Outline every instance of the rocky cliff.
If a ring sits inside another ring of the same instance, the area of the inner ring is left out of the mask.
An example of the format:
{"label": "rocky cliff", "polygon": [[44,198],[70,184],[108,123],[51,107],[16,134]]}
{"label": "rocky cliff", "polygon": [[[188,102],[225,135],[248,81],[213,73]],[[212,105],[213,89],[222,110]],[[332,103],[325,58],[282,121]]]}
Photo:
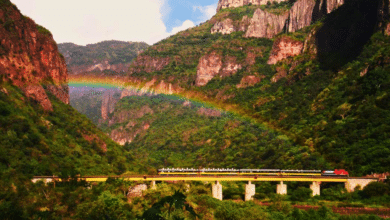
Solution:
{"label": "rocky cliff", "polygon": [[[0,10],[0,75],[7,81],[21,88],[27,96],[39,102],[45,110],[52,110],[52,105],[49,100],[46,91],[49,91],[63,102],[69,104],[69,99],[67,80],[67,68],[64,59],[58,51],[57,46],[50,32],[44,28],[38,25],[31,19],[22,15],[16,7],[10,3],[2,3]],[[41,86],[45,84],[46,90]]]}
{"label": "rocky cliff", "polygon": [[276,15],[272,13],[270,13],[261,9],[257,9],[254,14],[247,31],[245,35],[245,37],[267,38],[271,38],[273,37],[282,31],[285,25],[286,19],[287,19],[289,15],[290,14],[286,13],[282,15]]}
{"label": "rocky cliff", "polygon": [[235,57],[228,57],[230,56],[223,57],[219,54],[214,51],[202,57],[199,62],[197,69],[197,75],[195,85],[199,86],[203,86],[205,85],[216,76],[225,77],[235,74],[238,70],[242,68],[242,65],[237,62]]}
{"label": "rocky cliff", "polygon": [[302,51],[304,46],[304,43],[300,41],[293,40],[290,38],[286,37],[282,37],[277,39],[274,43],[271,53],[270,57],[267,63],[271,65],[277,63],[277,62],[289,57],[295,56],[301,54]]}
{"label": "rocky cliff", "polygon": [[[220,0],[218,9],[232,7],[239,7],[245,5],[263,5],[267,4],[267,6],[257,8],[252,17],[244,16],[241,21],[236,21],[229,18],[216,22],[211,30],[212,34],[218,33],[227,34],[237,31],[245,31],[245,37],[266,38],[272,38],[279,33],[283,31],[288,32],[294,32],[310,25],[315,21],[320,19],[340,6],[344,4],[344,0],[303,0],[291,1],[287,4],[277,5],[277,4],[285,1],[274,1],[275,5],[271,6],[264,1],[236,0]],[[292,8],[288,7],[293,3]]]}
{"label": "rocky cliff", "polygon": [[288,21],[286,22],[288,32],[294,32],[304,27],[308,26],[312,23],[312,19],[315,6],[316,6],[316,2],[312,0],[298,0],[293,6],[290,11],[289,14]]}

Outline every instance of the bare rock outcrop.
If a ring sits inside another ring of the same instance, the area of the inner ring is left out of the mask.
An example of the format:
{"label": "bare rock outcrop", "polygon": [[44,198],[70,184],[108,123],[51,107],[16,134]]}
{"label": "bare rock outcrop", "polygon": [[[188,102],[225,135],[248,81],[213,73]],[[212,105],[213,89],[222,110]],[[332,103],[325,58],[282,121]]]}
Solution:
{"label": "bare rock outcrop", "polygon": [[211,31],[212,34],[219,33],[223,34],[223,35],[227,34],[231,34],[231,33],[236,31],[235,27],[234,27],[232,19],[228,18],[221,22],[216,22]]}
{"label": "bare rock outcrop", "polygon": [[385,30],[385,35],[390,36],[390,23],[388,23]]}
{"label": "bare rock outcrop", "polygon": [[345,0],[329,0],[325,1],[327,2],[327,12],[328,14],[332,12],[333,10],[337,9],[337,8],[345,3]]}
{"label": "bare rock outcrop", "polygon": [[246,33],[245,33],[244,37],[268,38],[272,38],[283,30],[286,20],[289,16],[288,13],[286,13],[282,15],[276,15],[265,11],[260,9],[257,9],[254,14]]}
{"label": "bare rock outcrop", "polygon": [[273,3],[274,2],[279,2],[277,3],[283,2],[288,0],[219,0],[219,2],[217,8],[217,12],[222,9],[227,8],[240,7],[246,5],[252,4],[253,5],[263,5],[267,4],[267,2]]}
{"label": "bare rock outcrop", "polygon": [[245,88],[253,86],[258,83],[261,82],[262,78],[265,78],[265,76],[263,75],[259,77],[260,76],[253,75],[249,75],[244,77],[243,77],[240,82],[241,83],[235,86],[238,88]]}
{"label": "bare rock outcrop", "polygon": [[234,74],[240,69],[242,68],[242,65],[238,63],[236,57],[226,56],[224,62],[223,67],[219,74],[219,76],[224,77],[230,76]]}
{"label": "bare rock outcrop", "polygon": [[63,102],[69,105],[69,95],[67,83],[67,69],[64,58],[60,56],[57,46],[50,32],[39,26],[31,19],[22,15],[12,3],[7,0],[5,0],[0,9],[0,20],[4,24],[0,26],[0,74],[5,75],[4,79],[19,87],[25,92],[26,96],[30,97],[38,101],[45,110],[52,110],[51,102],[41,84],[45,84],[50,85],[49,90]]}
{"label": "bare rock outcrop", "polygon": [[114,111],[115,110],[115,106],[118,100],[119,99],[115,99],[114,96],[115,91],[111,90],[106,90],[103,95],[102,102],[101,112],[102,118],[104,121],[108,119],[108,115]]}
{"label": "bare rock outcrop", "polygon": [[171,58],[167,57],[162,57],[164,58],[157,57],[153,57],[146,55],[142,55],[137,57],[130,67],[130,73],[140,72],[144,71],[145,72],[150,73],[154,71],[161,71],[165,66],[169,64]]}
{"label": "bare rock outcrop", "polygon": [[227,56],[223,58],[222,56],[214,51],[209,54],[207,54],[200,59],[197,70],[197,76],[195,84],[197,86],[204,86],[212,79],[216,76],[225,77],[235,74],[238,70],[242,68],[242,65],[237,62],[236,57]]}
{"label": "bare rock outcrop", "polygon": [[131,143],[137,135],[144,134],[146,130],[150,129],[150,124],[148,123],[144,123],[139,126],[137,126],[138,124],[132,121],[131,121],[125,126],[120,126],[117,128],[111,131],[109,135],[111,139],[121,145],[125,145],[127,143]]}
{"label": "bare rock outcrop", "polygon": [[316,2],[312,0],[298,0],[293,6],[290,10],[288,19],[287,24],[287,28],[288,32],[295,32],[300,29],[304,27],[309,26],[312,22],[312,18],[314,9],[316,5]]}
{"label": "bare rock outcrop", "polygon": [[280,38],[279,38],[274,42],[270,57],[267,63],[271,65],[276,64],[277,62],[289,57],[295,56],[301,54],[302,50],[303,50],[304,44],[303,42],[294,40],[288,37],[282,37]]}
{"label": "bare rock outcrop", "polygon": [[197,74],[196,83],[195,81],[196,86],[203,86],[205,85],[220,72],[221,69],[223,64],[222,61],[222,56],[216,53],[217,52],[212,52],[212,53],[204,55],[200,60],[197,69]]}
{"label": "bare rock outcrop", "polygon": [[238,31],[242,31],[245,32],[250,24],[251,18],[249,18],[246,14],[241,20],[238,30]]}
{"label": "bare rock outcrop", "polygon": [[276,69],[277,73],[271,78],[271,82],[277,83],[275,82],[277,82],[281,79],[286,77],[288,73],[288,70],[284,69],[286,68],[281,67],[277,67]]}

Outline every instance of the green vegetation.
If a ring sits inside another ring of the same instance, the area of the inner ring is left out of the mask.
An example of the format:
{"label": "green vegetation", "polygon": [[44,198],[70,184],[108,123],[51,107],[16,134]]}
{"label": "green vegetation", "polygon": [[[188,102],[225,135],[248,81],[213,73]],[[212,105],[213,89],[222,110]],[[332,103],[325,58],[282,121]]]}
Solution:
{"label": "green vegetation", "polygon": [[[231,220],[252,219],[297,219],[362,220],[382,219],[377,216],[361,214],[357,216],[345,212],[341,215],[333,212],[330,206],[330,202],[320,202],[316,204],[314,198],[308,204],[313,205],[304,210],[296,208],[289,200],[287,196],[274,195],[269,200],[263,200],[269,205],[260,205],[257,201],[243,202],[238,199],[220,201],[211,197],[210,192],[211,184],[204,184],[200,182],[187,183],[179,182],[174,184],[158,183],[156,189],[148,189],[138,196],[132,194],[131,191],[136,185],[149,183],[135,183],[124,181],[120,179],[109,178],[106,182],[91,184],[82,181],[78,181],[73,177],[68,177],[62,182],[44,184],[43,182],[33,183],[26,181],[19,181],[12,184],[1,181],[0,204],[0,219],[139,219],[164,219],[168,220],[181,219],[201,219]],[[336,209],[342,209],[344,205],[340,203]],[[224,186],[225,191],[230,189]],[[190,190],[186,192],[188,186]]]}
{"label": "green vegetation", "polygon": [[[217,105],[223,108],[230,108],[279,130],[286,134],[288,140],[300,149],[305,149],[310,155],[317,154],[324,157],[332,168],[342,167],[350,171],[351,175],[364,175],[373,172],[380,173],[390,170],[389,130],[390,116],[389,108],[390,80],[388,76],[390,55],[389,37],[378,31],[371,36],[367,42],[357,37],[357,43],[364,45],[356,58],[344,64],[337,61],[333,67],[331,57],[323,55],[326,51],[320,54],[328,60],[317,59],[316,44],[321,38],[318,34],[334,33],[331,30],[340,31],[344,20],[348,20],[347,24],[353,22],[346,18],[348,14],[339,14],[347,10],[357,16],[363,13],[364,7],[350,7],[365,1],[358,1],[344,7],[340,13],[332,13],[330,19],[324,19],[295,33],[281,34],[300,41],[306,41],[308,50],[303,54],[283,60],[276,65],[267,65],[273,40],[248,38],[243,38],[243,32],[236,32],[229,35],[211,34],[210,31],[214,23],[231,16],[238,23],[247,10],[251,11],[257,6],[223,9],[209,21],[199,26],[179,33],[156,44],[146,50],[143,54],[155,57],[170,57],[171,63],[162,70],[150,73],[138,72],[131,75],[145,82],[153,78],[178,85],[184,89],[186,94]],[[224,63],[227,57],[233,57],[244,67],[231,77],[215,77],[206,86],[198,87],[194,85],[198,63],[201,57],[212,52],[222,55]],[[262,76],[261,82],[252,87],[240,88],[236,86],[244,76],[257,74]],[[375,28],[371,25],[374,15],[369,11],[370,20],[365,23],[368,33]],[[257,51],[254,65],[248,62],[249,51]],[[275,82],[271,79],[277,74],[283,74],[284,70],[287,76]],[[336,47],[332,53],[343,54]],[[353,45],[347,45],[353,49]],[[178,133],[184,132],[179,129]],[[271,5],[266,7],[277,7]]]}
{"label": "green vegetation", "polygon": [[38,31],[38,32],[46,36],[52,36],[51,32],[42,26],[37,24],[36,23],[36,27]]}
{"label": "green vegetation", "polygon": [[2,83],[0,89],[0,113],[0,140],[1,150],[0,159],[1,175],[22,175],[30,177],[36,175],[57,175],[67,170],[84,175],[90,174],[91,175],[122,173],[128,169],[128,162],[132,160],[119,146],[107,137],[92,124],[86,117],[79,114],[71,107],[57,100],[53,95],[49,94],[49,98],[53,105],[54,112],[44,112],[40,105],[35,101],[24,96],[18,88]]}
{"label": "green vegetation", "polygon": [[[306,169],[310,167],[321,169],[327,168],[325,161],[315,152],[308,153],[306,148],[302,148],[293,144],[284,136],[252,121],[237,117],[232,114],[193,105],[183,106],[184,100],[170,100],[168,96],[159,95],[150,97],[140,96],[123,97],[116,105],[114,112],[110,116],[110,125],[106,122],[100,125],[101,129],[109,134],[118,129],[123,128],[127,135],[137,134],[132,142],[125,145],[124,149],[134,155],[134,167],[138,166],[140,170],[133,171],[145,173],[160,167],[233,167],[240,168],[244,167],[259,168],[289,168]],[[143,129],[145,123],[149,125],[147,130]]]}
{"label": "green vegetation", "polygon": [[276,1],[271,3],[269,0],[266,5],[262,5],[261,8],[261,9],[269,12],[275,14],[283,14],[290,10],[292,6],[293,6],[296,1],[297,0],[287,0],[289,1],[284,1],[279,3],[277,2]]}
{"label": "green vegetation", "polygon": [[138,52],[147,48],[149,46],[145,43],[137,43],[118,41],[105,41],[95,44],[90,44],[86,46],[81,46],[70,43],[66,43],[58,44],[58,48],[61,53],[66,57],[67,64],[68,66],[77,65],[91,65],[109,60],[110,65],[111,64],[130,63],[138,54]]}

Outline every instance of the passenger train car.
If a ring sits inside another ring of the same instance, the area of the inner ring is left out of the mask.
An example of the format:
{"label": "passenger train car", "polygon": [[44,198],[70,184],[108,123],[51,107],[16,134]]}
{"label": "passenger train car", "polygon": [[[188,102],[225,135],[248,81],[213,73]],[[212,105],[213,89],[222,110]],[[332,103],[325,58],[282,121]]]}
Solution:
{"label": "passenger train car", "polygon": [[223,168],[204,168],[200,169],[188,168],[163,168],[158,170],[158,175],[262,175],[267,176],[265,175],[274,176],[347,176],[350,174],[346,170],[342,169],[328,170],[320,171],[322,170],[288,170],[282,169],[284,170],[278,169],[245,169]]}

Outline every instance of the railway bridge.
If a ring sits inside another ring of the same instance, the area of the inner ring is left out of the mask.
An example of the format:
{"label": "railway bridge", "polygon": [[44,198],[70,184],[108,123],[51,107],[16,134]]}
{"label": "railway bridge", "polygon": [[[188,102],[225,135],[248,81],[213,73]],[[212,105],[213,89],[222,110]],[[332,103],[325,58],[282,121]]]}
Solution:
{"label": "railway bridge", "polygon": [[[91,176],[79,177],[79,180],[83,180],[89,182],[104,182],[109,178],[119,178],[128,181],[140,182],[149,181],[151,182],[151,188],[156,188],[156,181],[191,181],[214,182],[212,186],[212,193],[213,197],[222,200],[222,186],[219,182],[228,181],[244,181],[248,182],[245,187],[245,201],[251,200],[255,194],[255,183],[267,181],[276,182],[280,182],[277,185],[276,193],[284,195],[287,194],[287,185],[283,182],[311,182],[310,188],[313,196],[320,195],[320,184],[323,182],[329,182],[344,183],[347,191],[350,192],[354,191],[356,186],[364,187],[371,182],[377,182],[378,178],[353,177],[323,176],[254,176],[223,175],[225,176],[217,175],[213,176],[191,175],[158,176],[146,175],[134,175],[130,176]],[[33,182],[42,181],[46,183],[51,182],[62,182],[61,178],[54,176],[37,176],[32,179]]]}

